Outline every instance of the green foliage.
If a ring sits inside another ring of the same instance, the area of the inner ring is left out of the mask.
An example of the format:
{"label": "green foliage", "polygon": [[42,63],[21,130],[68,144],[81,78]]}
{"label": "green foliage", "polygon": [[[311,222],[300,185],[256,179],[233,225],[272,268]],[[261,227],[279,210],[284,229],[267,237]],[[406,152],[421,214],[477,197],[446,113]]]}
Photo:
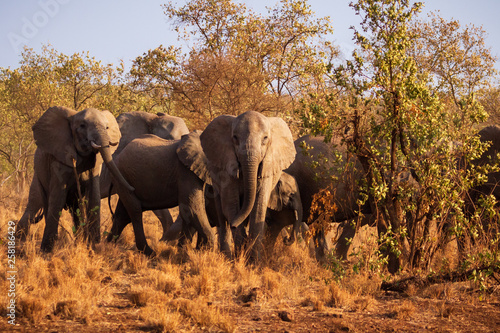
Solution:
{"label": "green foliage", "polygon": [[263,16],[247,10],[244,5],[228,0],[219,1],[193,0],[180,7],[171,2],[164,6],[165,13],[182,39],[191,45],[187,53],[182,53],[180,49],[161,46],[136,58],[131,72],[135,86],[144,91],[160,91],[173,100],[179,113],[194,112],[210,119],[220,114],[238,114],[250,109],[258,111],[289,112],[293,110],[294,100],[305,91],[322,87],[325,70],[325,61],[336,55],[337,51],[324,37],[332,32],[328,18],[315,19],[306,0],[282,0],[276,7],[268,9],[267,15]]}
{"label": "green foliage", "polygon": [[109,110],[117,116],[120,112],[139,110],[145,104],[144,97],[132,91],[123,78],[123,63],[116,66],[109,64],[104,65],[86,52],[67,55],[58,52],[50,46],[43,46],[40,53],[36,53],[33,49],[25,48],[18,68],[14,69],[0,67],[0,129],[2,133],[0,140],[0,172],[4,177],[1,184],[10,179],[16,180],[19,189],[23,188],[28,181],[35,148],[31,128],[36,121],[49,107],[57,105],[65,106],[80,110],[90,107]]}
{"label": "green foliage", "polygon": [[[310,132],[327,136],[340,136],[357,156],[367,174],[366,191],[368,199],[378,212],[378,226],[380,237],[381,253],[388,256],[390,269],[395,273],[401,261],[407,267],[428,266],[437,249],[449,238],[447,234],[454,220],[463,228],[470,228],[471,223],[463,214],[463,198],[468,189],[484,180],[485,173],[492,171],[491,167],[463,167],[482,154],[486,147],[475,136],[475,124],[486,119],[485,111],[474,95],[494,73],[488,49],[482,47],[483,37],[480,33],[469,30],[462,33],[458,28],[447,32],[462,43],[453,44],[454,50],[448,48],[437,66],[436,43],[430,37],[435,29],[444,32],[448,23],[443,20],[434,20],[423,29],[413,23],[423,3],[400,0],[360,0],[350,4],[362,20],[360,29],[354,28],[354,39],[358,46],[351,59],[338,66],[330,66],[331,87],[329,94],[311,94],[302,100],[301,109],[303,124]],[[483,56],[468,60],[469,45],[473,45]],[[449,65],[444,64],[445,60],[460,67],[460,72],[453,72]],[[457,169],[460,160],[462,167]]]}

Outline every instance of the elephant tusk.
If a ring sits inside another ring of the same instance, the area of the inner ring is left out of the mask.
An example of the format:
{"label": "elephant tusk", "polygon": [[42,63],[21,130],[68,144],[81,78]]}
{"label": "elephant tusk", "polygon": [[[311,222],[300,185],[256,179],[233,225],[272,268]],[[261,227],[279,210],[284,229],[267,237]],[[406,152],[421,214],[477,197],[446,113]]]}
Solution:
{"label": "elephant tusk", "polygon": [[298,221],[298,214],[297,210],[294,210],[295,220]]}
{"label": "elephant tusk", "polygon": [[117,146],[119,142],[110,142],[110,144],[109,142],[110,146]]}
{"label": "elephant tusk", "polygon": [[97,145],[94,141],[91,141],[91,146],[95,149],[97,149],[101,148],[101,145]]}

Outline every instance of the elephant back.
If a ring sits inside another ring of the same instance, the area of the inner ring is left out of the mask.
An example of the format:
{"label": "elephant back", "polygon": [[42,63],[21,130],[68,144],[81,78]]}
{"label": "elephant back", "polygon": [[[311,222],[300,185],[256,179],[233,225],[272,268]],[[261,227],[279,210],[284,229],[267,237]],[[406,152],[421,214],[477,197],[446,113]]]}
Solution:
{"label": "elephant back", "polygon": [[145,134],[148,134],[149,132],[148,122],[154,119],[155,115],[145,112],[133,111],[135,112],[128,112],[120,114],[117,118],[117,122],[119,126],[122,137],[120,141],[119,146],[115,153],[115,155],[119,153],[133,140]]}
{"label": "elephant back", "polygon": [[338,209],[335,218],[340,221],[351,218],[355,215],[356,203],[359,194],[357,181],[362,178],[363,174],[362,167],[359,161],[354,154],[348,153],[347,148],[339,137],[334,137],[328,144],[322,136],[312,136],[306,135],[296,140],[295,144],[297,151],[296,159],[286,171],[295,178],[299,186],[302,203],[306,219],[310,210],[314,195],[329,186],[334,192],[334,202]]}

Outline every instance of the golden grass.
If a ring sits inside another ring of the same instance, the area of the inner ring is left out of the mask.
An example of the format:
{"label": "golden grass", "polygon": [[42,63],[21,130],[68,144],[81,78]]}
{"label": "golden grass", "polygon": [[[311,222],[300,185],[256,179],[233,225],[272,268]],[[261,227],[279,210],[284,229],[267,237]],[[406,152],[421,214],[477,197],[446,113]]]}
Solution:
{"label": "golden grass", "polygon": [[[18,253],[16,263],[17,274],[16,299],[17,315],[22,324],[31,325],[60,320],[73,321],[89,325],[100,320],[114,307],[130,307],[143,324],[145,330],[168,332],[195,330],[233,332],[239,327],[233,311],[238,306],[256,306],[263,312],[287,311],[291,308],[301,308],[305,311],[322,312],[342,311],[355,312],[370,311],[378,307],[382,277],[366,269],[356,273],[348,266],[344,266],[345,273],[340,280],[331,267],[319,264],[310,257],[309,249],[303,244],[286,246],[279,242],[274,249],[266,252],[261,262],[249,264],[243,255],[231,261],[215,250],[197,251],[188,246],[182,250],[159,241],[162,234],[161,226],[152,213],[144,214],[144,225],[149,244],[158,253],[154,259],[148,259],[135,249],[132,227],[128,225],[117,243],[102,242],[92,249],[74,238],[71,232],[71,218],[65,211],[61,218],[60,237],[52,254],[42,254],[39,250],[44,222],[32,226],[30,236],[23,246],[23,255]],[[408,290],[409,297],[416,294],[439,300],[434,309],[435,317],[448,318],[454,311],[447,301],[461,293],[447,285],[436,285],[423,290]],[[389,312],[395,319],[410,320],[417,311],[412,301],[408,300],[391,308]],[[17,216],[4,208],[17,206],[11,203],[0,210],[0,237],[6,234],[7,221]],[[103,200],[102,219],[102,231],[109,230],[112,224],[106,204]],[[5,271],[0,271],[0,289],[9,289]],[[7,304],[7,293],[1,293],[0,303]],[[6,253],[6,242],[0,242],[0,252]],[[6,267],[8,259],[4,255],[0,260],[2,267]],[[5,315],[5,308],[0,313]]]}

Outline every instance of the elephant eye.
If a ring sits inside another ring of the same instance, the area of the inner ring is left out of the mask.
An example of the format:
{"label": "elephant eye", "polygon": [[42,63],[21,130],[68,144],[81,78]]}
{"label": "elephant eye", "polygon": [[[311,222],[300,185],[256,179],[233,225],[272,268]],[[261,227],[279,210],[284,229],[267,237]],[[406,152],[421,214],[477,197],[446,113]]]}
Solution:
{"label": "elephant eye", "polygon": [[85,129],[86,125],[85,123],[82,123],[78,126],[82,129]]}
{"label": "elephant eye", "polygon": [[239,143],[239,141],[236,135],[233,135],[233,138],[232,138],[235,145],[238,145]]}
{"label": "elephant eye", "polygon": [[267,144],[268,140],[268,136],[264,136],[263,140],[262,141],[263,146],[264,145]]}

